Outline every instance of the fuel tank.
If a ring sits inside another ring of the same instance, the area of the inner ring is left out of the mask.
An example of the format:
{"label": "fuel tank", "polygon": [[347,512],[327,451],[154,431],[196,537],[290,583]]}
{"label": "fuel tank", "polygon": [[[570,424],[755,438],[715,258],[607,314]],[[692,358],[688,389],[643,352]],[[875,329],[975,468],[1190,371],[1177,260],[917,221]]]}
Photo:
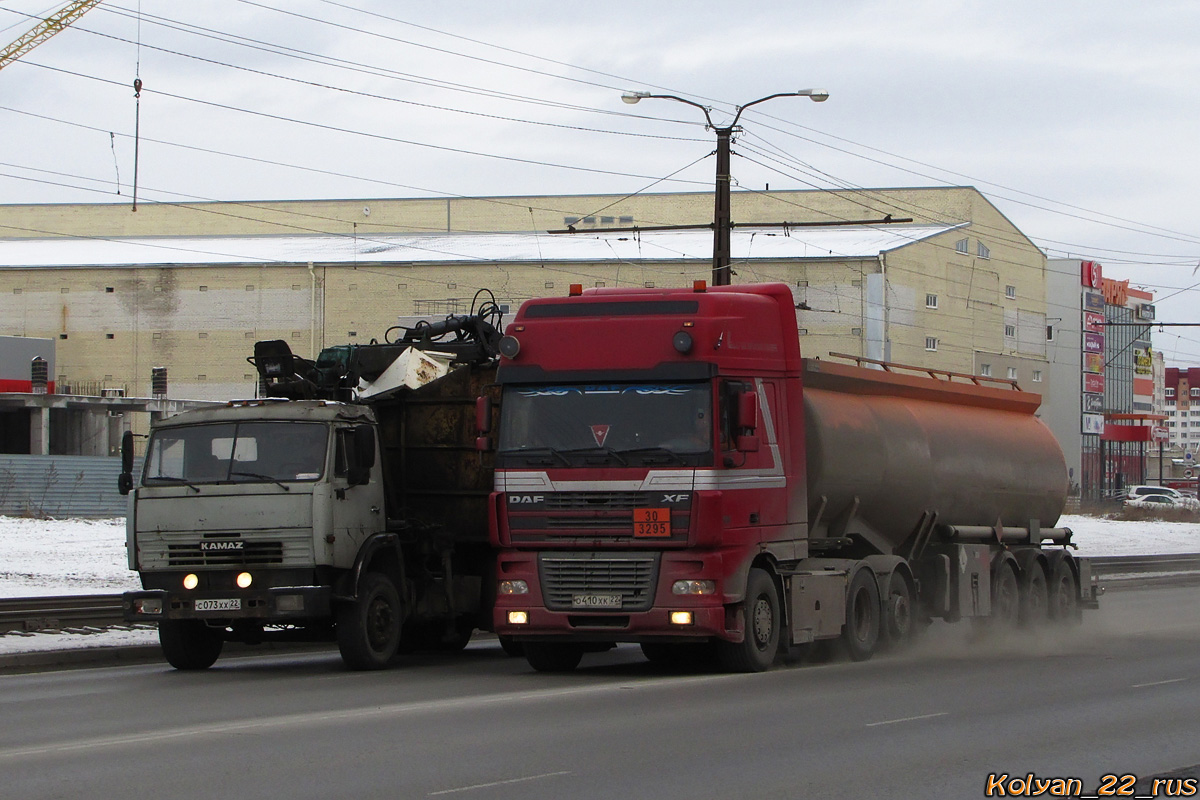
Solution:
{"label": "fuel tank", "polygon": [[841,535],[837,520],[855,520],[885,551],[896,547],[912,534],[924,512],[936,512],[939,524],[1026,527],[1035,519],[1043,528],[1055,525],[1064,507],[1069,480],[1063,453],[1051,431],[1034,415],[1042,397],[1013,388],[902,374],[806,358],[802,377],[806,425],[808,510],[812,536]]}

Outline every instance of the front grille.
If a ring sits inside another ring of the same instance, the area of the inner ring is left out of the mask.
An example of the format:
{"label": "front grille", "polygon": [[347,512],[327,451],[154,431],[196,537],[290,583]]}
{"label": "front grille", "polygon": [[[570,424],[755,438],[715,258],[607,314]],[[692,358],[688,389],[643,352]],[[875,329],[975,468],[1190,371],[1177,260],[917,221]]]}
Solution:
{"label": "front grille", "polygon": [[168,565],[172,567],[193,568],[220,566],[246,566],[280,564],[283,562],[284,546],[280,541],[248,541],[244,542],[242,550],[202,551],[200,542],[168,545]]}
{"label": "front grille", "polygon": [[611,540],[643,542],[634,536],[634,510],[645,508],[669,508],[671,524],[671,537],[655,538],[655,543],[686,541],[691,519],[691,494],[670,495],[669,502],[661,492],[631,492],[549,492],[533,504],[511,504],[508,509],[509,527],[513,542],[527,543],[550,541],[555,537],[570,536],[602,537]]}
{"label": "front grille", "polygon": [[647,611],[653,602],[657,582],[659,554],[626,554],[584,553],[580,554],[542,554],[539,559],[539,571],[545,604],[548,609],[557,611],[586,610],[573,605],[576,595],[619,595],[621,599],[621,611]]}

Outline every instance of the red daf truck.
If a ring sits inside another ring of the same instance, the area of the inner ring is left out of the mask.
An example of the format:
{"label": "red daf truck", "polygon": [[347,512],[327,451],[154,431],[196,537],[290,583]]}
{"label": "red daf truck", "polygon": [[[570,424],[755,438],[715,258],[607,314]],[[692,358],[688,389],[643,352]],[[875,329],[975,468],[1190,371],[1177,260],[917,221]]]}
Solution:
{"label": "red daf truck", "polygon": [[573,670],[584,652],[636,641],[651,660],[677,660],[714,651],[724,669],[763,671],[781,654],[838,639],[852,659],[867,659],[882,645],[901,642],[927,620],[973,618],[1000,627],[1076,618],[1082,606],[1095,606],[1097,593],[1087,561],[1071,555],[1069,529],[1054,527],[1064,506],[1068,479],[1061,448],[1035,414],[1041,397],[989,379],[802,358],[793,296],[783,284],[711,287],[698,282],[693,289],[594,289],[525,303],[500,343],[500,423],[491,431],[489,401],[480,401],[481,447],[494,447],[496,468],[489,523],[498,562],[494,626],[504,642],[519,643],[533,668],[544,671]]}

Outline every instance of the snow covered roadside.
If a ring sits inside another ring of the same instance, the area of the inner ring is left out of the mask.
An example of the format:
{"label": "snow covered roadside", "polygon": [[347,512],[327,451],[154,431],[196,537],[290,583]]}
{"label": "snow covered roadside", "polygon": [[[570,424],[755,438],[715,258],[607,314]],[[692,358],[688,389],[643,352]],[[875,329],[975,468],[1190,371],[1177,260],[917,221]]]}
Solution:
{"label": "snow covered roadside", "polygon": [[[116,593],[140,587],[136,574],[127,568],[124,519],[100,520],[38,520],[0,516],[0,597],[24,597]],[[1102,556],[1200,553],[1200,524],[1156,521],[1120,521],[1084,516],[1067,515],[1058,524],[1073,529],[1080,556]],[[158,643],[155,630],[132,630],[86,634],[0,634],[0,655],[93,647],[105,647]]]}

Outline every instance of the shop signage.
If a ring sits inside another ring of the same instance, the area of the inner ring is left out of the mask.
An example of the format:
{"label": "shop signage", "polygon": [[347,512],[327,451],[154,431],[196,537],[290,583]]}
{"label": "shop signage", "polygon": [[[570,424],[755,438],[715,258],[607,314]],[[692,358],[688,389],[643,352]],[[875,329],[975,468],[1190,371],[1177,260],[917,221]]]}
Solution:
{"label": "shop signage", "polygon": [[1084,312],[1084,329],[1089,332],[1104,333],[1104,328],[1105,318],[1102,313],[1092,312]]}
{"label": "shop signage", "polygon": [[1082,433],[1087,434],[1094,434],[1098,435],[1104,433],[1104,417],[1100,414],[1084,414],[1082,417]]}
{"label": "shop signage", "polygon": [[1087,413],[1101,413],[1103,410],[1103,394],[1084,393],[1082,396],[1083,400],[1083,411]]}
{"label": "shop signage", "polygon": [[1103,394],[1105,385],[1105,376],[1102,374],[1085,373],[1083,376],[1084,381],[1084,391],[1090,393]]}
{"label": "shop signage", "polygon": [[1090,353],[1103,354],[1104,350],[1104,333],[1086,332],[1083,335],[1084,353]]}
{"label": "shop signage", "polygon": [[1085,353],[1083,357],[1084,361],[1084,371],[1090,373],[1104,373],[1104,366],[1103,355],[1098,353]]}
{"label": "shop signage", "polygon": [[1081,261],[1081,282],[1083,286],[1098,289],[1102,287],[1103,278],[1101,263],[1093,261]]}
{"label": "shop signage", "polygon": [[1083,299],[1085,310],[1103,313],[1105,309],[1105,303],[1103,295],[1092,292],[1084,292]]}

